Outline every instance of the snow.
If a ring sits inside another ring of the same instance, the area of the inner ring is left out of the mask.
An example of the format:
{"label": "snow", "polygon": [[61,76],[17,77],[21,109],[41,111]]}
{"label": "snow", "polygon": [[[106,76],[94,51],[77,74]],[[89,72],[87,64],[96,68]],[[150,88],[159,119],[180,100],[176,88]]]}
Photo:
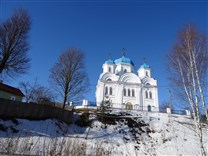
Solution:
{"label": "snow", "polygon": [[[122,120],[115,120],[115,124],[104,124],[97,119],[97,115],[91,114],[89,118],[92,122],[91,127],[81,127],[74,123],[70,125],[68,125],[63,122],[53,119],[35,121],[22,119],[4,120],[0,118],[0,153],[9,153],[35,155],[45,155],[54,154],[58,152],[62,155],[66,155],[67,152],[73,155],[73,153],[83,155],[82,151],[86,155],[124,155],[128,156],[145,155],[199,155],[200,151],[199,142],[195,132],[193,120],[187,116],[166,114],[164,113],[142,112],[134,111],[114,110],[110,114],[119,115]],[[203,128],[204,139],[204,144],[207,154],[208,152],[208,132],[207,128]],[[79,120],[79,114],[74,114],[74,120]],[[133,126],[128,123],[134,122]],[[138,126],[134,124],[138,122]]]}

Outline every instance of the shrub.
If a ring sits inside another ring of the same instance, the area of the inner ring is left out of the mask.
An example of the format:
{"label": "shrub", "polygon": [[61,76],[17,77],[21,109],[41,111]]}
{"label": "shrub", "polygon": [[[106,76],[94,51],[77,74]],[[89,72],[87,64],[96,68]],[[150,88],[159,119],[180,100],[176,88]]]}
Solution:
{"label": "shrub", "polygon": [[91,126],[92,121],[89,119],[89,117],[90,113],[82,113],[82,115],[80,115],[80,119],[76,120],[75,123],[77,125],[81,127],[84,127]]}

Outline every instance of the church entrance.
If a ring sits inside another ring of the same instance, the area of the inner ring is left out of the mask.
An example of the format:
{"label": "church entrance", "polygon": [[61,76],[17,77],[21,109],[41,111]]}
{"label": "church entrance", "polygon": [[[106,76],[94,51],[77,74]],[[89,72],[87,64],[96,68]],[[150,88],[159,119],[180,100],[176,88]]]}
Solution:
{"label": "church entrance", "polygon": [[131,110],[133,109],[133,106],[129,101],[126,105],[126,109]]}

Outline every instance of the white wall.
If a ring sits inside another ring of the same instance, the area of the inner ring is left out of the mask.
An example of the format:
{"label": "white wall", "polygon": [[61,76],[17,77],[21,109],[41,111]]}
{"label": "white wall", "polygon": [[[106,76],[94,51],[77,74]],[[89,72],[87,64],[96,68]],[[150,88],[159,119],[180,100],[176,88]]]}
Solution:
{"label": "white wall", "polygon": [[147,71],[148,75],[147,77],[151,77],[151,69],[143,68],[139,68],[138,72],[138,76],[141,78],[146,77],[146,73]]}
{"label": "white wall", "polygon": [[[103,64],[103,73],[107,73],[107,72],[111,73],[115,73],[115,65],[111,64]],[[111,69],[111,71],[109,71],[109,66]]]}
{"label": "white wall", "polygon": [[[158,104],[158,98],[157,81],[152,78],[151,77],[151,69],[147,68],[141,68],[138,70],[139,78],[133,73],[131,74],[126,74],[124,76],[124,69],[128,70],[127,71],[127,72],[131,72],[134,70],[132,65],[126,64],[117,64],[119,65],[104,64],[103,67],[103,72],[101,75],[96,88],[96,100],[98,107],[105,98],[105,88],[107,85],[109,93],[109,88],[112,87],[113,89],[113,94],[111,95],[108,94],[108,96],[111,100],[114,105],[112,106],[117,108],[121,108],[123,103],[127,103],[129,102],[133,104],[131,105],[139,104],[140,108],[144,109],[142,110],[147,110],[148,105],[150,105],[152,109],[153,110],[154,110],[158,109],[159,105]],[[133,88],[135,91],[135,97],[130,96],[129,98],[128,93],[128,89],[132,90]],[[149,99],[146,98],[145,93],[146,90],[152,92],[152,99],[148,98]],[[125,81],[126,76],[131,79],[136,81],[137,82],[131,81]],[[128,96],[123,96],[123,91],[125,87],[127,90],[126,95]],[[108,68],[110,67],[113,69],[111,74],[106,74],[109,73]],[[146,70],[148,73],[149,77],[146,77]],[[110,78],[113,81],[108,81],[106,80]],[[150,83],[150,85],[145,85],[146,83]],[[123,75],[123,76],[123,78],[120,76]],[[112,73],[115,72],[114,74]],[[118,74],[120,75],[115,75]],[[140,84],[143,83],[145,84]],[[153,85],[155,86],[150,86]]]}

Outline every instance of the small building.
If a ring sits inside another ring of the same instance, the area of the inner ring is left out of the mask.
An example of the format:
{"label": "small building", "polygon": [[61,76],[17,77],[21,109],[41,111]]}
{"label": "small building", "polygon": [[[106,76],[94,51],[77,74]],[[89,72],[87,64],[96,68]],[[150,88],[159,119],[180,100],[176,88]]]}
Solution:
{"label": "small building", "polygon": [[16,101],[20,101],[21,103],[23,96],[24,98],[24,95],[21,91],[20,89],[7,85],[6,84],[0,83],[0,98],[12,100]]}

